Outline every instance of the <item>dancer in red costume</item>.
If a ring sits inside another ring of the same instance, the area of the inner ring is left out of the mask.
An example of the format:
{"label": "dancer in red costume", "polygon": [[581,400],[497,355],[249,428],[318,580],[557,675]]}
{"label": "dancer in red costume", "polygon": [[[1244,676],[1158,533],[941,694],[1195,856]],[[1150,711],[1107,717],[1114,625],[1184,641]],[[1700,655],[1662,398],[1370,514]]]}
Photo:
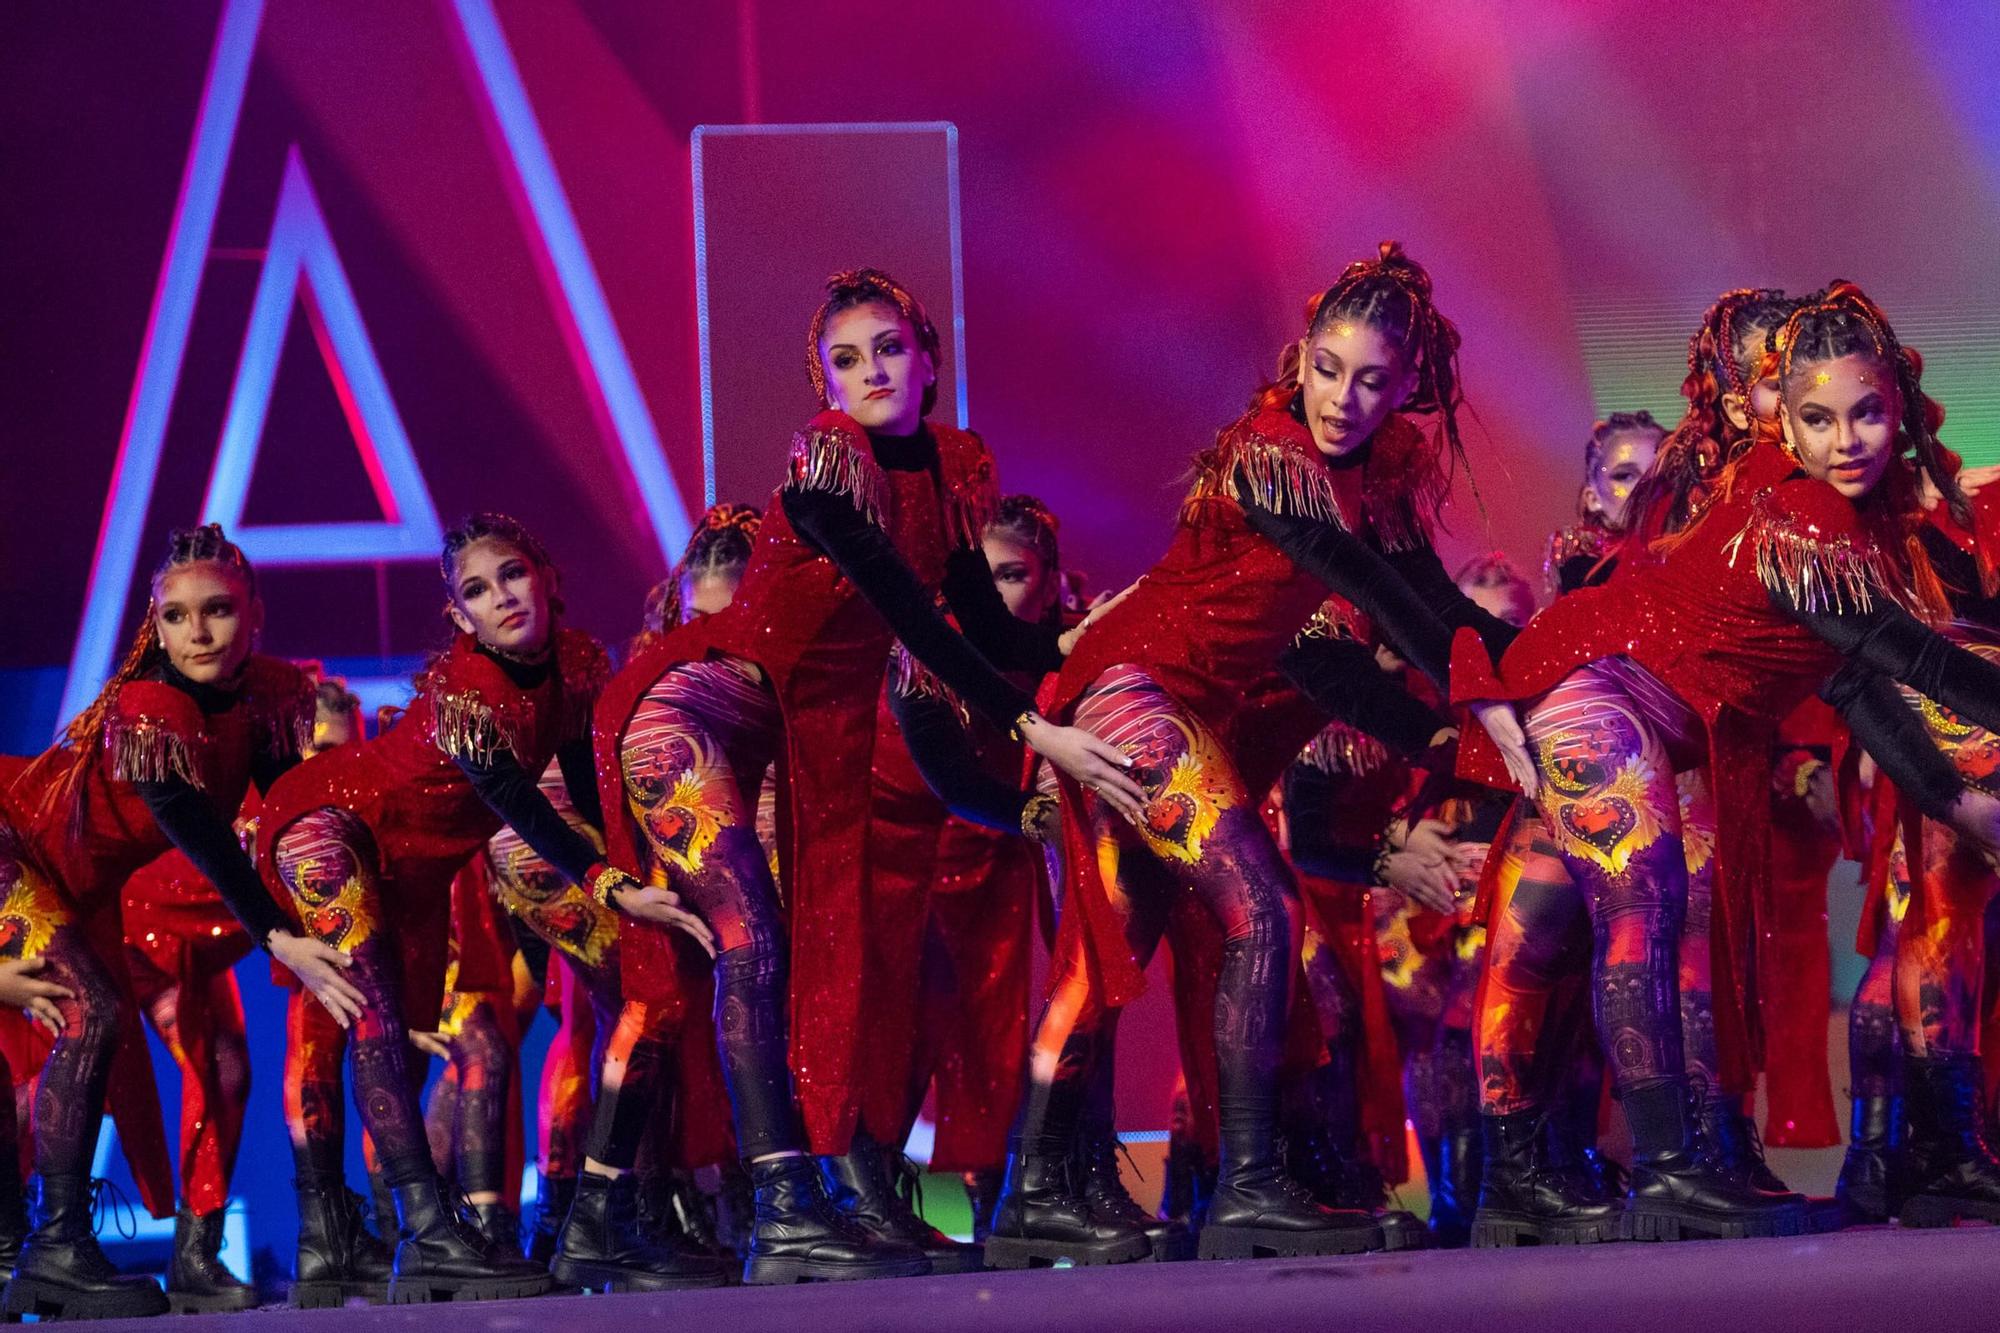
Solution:
{"label": "dancer in red costume", "polygon": [[[545,1093],[556,1094],[546,1135],[543,1223],[554,1276],[564,1285],[591,1288],[660,1290],[711,1284],[725,1275],[723,1253],[686,1169],[733,1157],[708,1011],[714,981],[705,960],[689,950],[669,955],[666,1003],[633,1002],[624,992],[630,934],[608,911],[551,874],[503,833],[490,849],[502,901],[521,921],[560,952],[571,984]],[[649,597],[644,626],[632,654],[641,658],[677,626],[726,610],[734,598],[762,522],[758,512],[746,505],[722,504],[705,512],[677,566]],[[588,1109],[587,1124],[557,1123],[557,1112],[578,1115]],[[588,1050],[587,1064],[568,1053]]]}
{"label": "dancer in red costume", "polygon": [[1536,878],[1547,889],[1517,952],[1490,965],[1517,973],[1504,1023],[1489,1000],[1481,1028],[1481,1069],[1488,1096],[1522,1108],[1493,1119],[1529,1129],[1536,1116],[1531,1047],[1509,1042],[1510,1030],[1539,1031],[1534,977],[1551,975],[1578,919],[1593,926],[1593,1010],[1636,1147],[1625,1225],[1639,1239],[1782,1232],[1803,1226],[1802,1210],[1699,1153],[1683,1046],[1679,967],[1689,865],[1674,773],[1708,762],[1720,784],[1716,911],[1740,914],[1759,869],[1775,723],[1845,664],[1829,692],[1883,760],[1919,784],[1926,805],[1982,840],[2000,837],[2000,803],[1973,792],[1912,740],[1888,677],[1914,683],[1930,697],[1990,714],[2000,673],[1951,648],[1901,604],[1930,608],[1940,596],[1927,560],[1904,539],[1919,470],[1937,476],[1941,459],[1916,372],[1877,308],[1845,283],[1790,316],[1768,355],[1783,394],[1780,424],[1758,423],[1754,440],[1730,461],[1660,558],[1564,600],[1527,629],[1495,670],[1463,634],[1454,655],[1454,696],[1462,701],[1521,700],[1537,758]]}
{"label": "dancer in red costume", "polygon": [[[767,512],[741,592],[730,609],[672,632],[628,663],[598,709],[599,762],[611,859],[674,885],[716,932],[718,1038],[742,1155],[749,1161],[758,1209],[744,1272],[749,1283],[925,1272],[931,1259],[904,1239],[862,1226],[830,1205],[807,1149],[832,1157],[849,1153],[858,1125],[876,1144],[894,1127],[867,1123],[869,1090],[860,1085],[869,980],[862,891],[869,873],[868,782],[878,705],[895,638],[963,700],[1072,774],[1134,808],[1139,794],[1120,752],[1079,728],[1052,726],[994,668],[1046,670],[1055,662],[1054,638],[1007,615],[978,542],[995,505],[992,459],[976,436],[924,421],[936,389],[938,335],[916,299],[886,275],[867,270],[835,276],[808,332],[808,371],[825,409],[796,437],[785,481]],[[674,1000],[672,939],[642,927],[625,935],[626,1021],[667,1022]],[[762,772],[781,759],[780,852],[790,929],[752,823]],[[984,656],[933,609],[940,585]]]}
{"label": "dancer in red costume", "polygon": [[[296,667],[253,653],[263,611],[249,564],[216,526],[177,532],[151,582],[151,601],[128,656],[95,702],[68,726],[63,742],[17,773],[0,799],[0,918],[8,957],[40,959],[59,1033],[42,1069],[35,1104],[35,1224],[5,1292],[8,1313],[87,1318],[160,1313],[169,1302],[151,1278],[119,1276],[92,1237],[89,1170],[108,1085],[127,1140],[159,1135],[143,1038],[133,1007],[119,923],[119,891],[133,874],[172,848],[180,848],[214,885],[249,937],[343,1003],[356,998],[339,952],[293,933],[259,884],[230,824],[253,780],[263,788],[298,758],[311,726],[312,688]],[[157,1149],[158,1174],[139,1168],[142,1191],[160,1216],[170,1204],[163,1143]]]}
{"label": "dancer in red costume", "polygon": [[410,710],[372,741],[342,748],[290,773],[270,791],[259,831],[260,862],[273,893],[289,903],[316,938],[347,950],[362,1002],[329,996],[311,977],[301,978],[326,1007],[295,1006],[294,1018],[319,1021],[318,1030],[295,1031],[294,1136],[300,1171],[303,1270],[313,1239],[314,1282],[336,1299],[352,1281],[340,1181],[340,1048],[347,1045],[357,1102],[396,1205],[400,1234],[389,1298],[398,1302],[527,1296],[547,1289],[548,1273],[494,1247],[447,1204],[432,1164],[417,1101],[424,1065],[410,1058],[410,1016],[437,1014],[442,999],[452,878],[503,824],[512,825],[568,878],[627,912],[683,921],[670,896],[605,867],[595,848],[566,825],[537,789],[536,779],[552,758],[562,757],[573,795],[594,796],[589,748],[590,707],[609,670],[605,653],[589,636],[559,627],[558,573],[541,545],[518,521],[480,513],[448,532],[441,564],[456,639],[421,673]]}
{"label": "dancer in red costume", "polygon": [[1595,424],[1585,446],[1586,479],[1578,499],[1578,522],[1551,535],[1543,570],[1551,595],[1558,596],[1607,579],[1615,562],[1615,548],[1624,532],[1633,493],[1652,466],[1667,432],[1646,411],[1612,413]]}
{"label": "dancer in red costume", "polygon": [[[1204,1256],[1330,1252],[1380,1247],[1383,1233],[1365,1213],[1325,1210],[1282,1169],[1277,1142],[1276,1077],[1302,923],[1296,884],[1259,812],[1262,796],[1327,718],[1278,679],[1282,660],[1337,717],[1350,714],[1361,691],[1385,696],[1377,720],[1401,707],[1366,646],[1327,636],[1297,640],[1331,592],[1370,617],[1395,645],[1437,678],[1447,625],[1483,624],[1502,642],[1510,631],[1474,608],[1448,579],[1428,541],[1429,517],[1445,487],[1444,452],[1457,450],[1456,332],[1431,303],[1429,276],[1390,243],[1376,259],[1353,265],[1308,307],[1306,335],[1286,353],[1279,381],[1196,462],[1196,479],[1168,555],[1076,644],[1053,693],[1054,709],[1134,750],[1146,800],[1139,812],[1073,783],[1063,784],[1065,904],[1055,985],[1036,1037],[1016,1149],[988,1248],[989,1263],[1116,1262],[1142,1257],[1150,1247],[1139,1229],[1098,1216],[1072,1191],[1067,1164],[1107,1014],[1136,996],[1171,902],[1192,892],[1223,929],[1214,1019],[1220,1079],[1221,1171],[1200,1240]],[[1419,753],[1436,735],[1427,718],[1396,748]],[[1428,438],[1396,409],[1437,413],[1438,434]]]}
{"label": "dancer in red costume", "polygon": [[[887,1030],[867,1050],[877,1060],[908,1061],[905,1073],[890,1068],[870,1085],[902,1089],[903,1104],[887,1142],[902,1143],[935,1078],[937,1123],[929,1169],[961,1173],[974,1206],[973,1240],[984,1242],[1000,1182],[1009,1119],[1019,1100],[1025,1064],[1032,946],[1038,903],[1048,890],[1034,815],[1045,810],[1053,829],[1053,798],[1029,804],[1022,743],[971,714],[935,677],[899,652],[877,729],[871,843],[876,869],[871,889],[870,943],[885,981],[871,1010]],[[980,540],[1007,611],[1026,623],[1063,628],[1056,518],[1031,495],[1004,496]],[[852,1199],[867,1211],[897,1208],[871,1184],[883,1175],[834,1158],[828,1179],[838,1203]],[[1117,1144],[1108,1127],[1101,1152],[1084,1154],[1083,1167],[1109,1206],[1144,1214],[1117,1182]],[[908,1176],[916,1168],[884,1146],[894,1170]],[[1018,672],[1011,679],[1031,693],[1040,679]],[[967,1268],[979,1265],[977,1249],[953,1255]]]}
{"label": "dancer in red costume", "polygon": [[[180,1070],[180,1207],[165,1284],[175,1308],[207,1312],[254,1308],[256,1289],[234,1277],[219,1259],[223,1221],[249,1097],[250,1061],[241,996],[233,970],[254,945],[220,894],[185,853],[175,849],[127,880],[122,896],[127,965],[138,1004]],[[323,681],[317,688],[309,755],[331,748],[359,734],[359,703],[338,681]],[[246,855],[253,851],[259,800],[253,791],[235,821]]]}

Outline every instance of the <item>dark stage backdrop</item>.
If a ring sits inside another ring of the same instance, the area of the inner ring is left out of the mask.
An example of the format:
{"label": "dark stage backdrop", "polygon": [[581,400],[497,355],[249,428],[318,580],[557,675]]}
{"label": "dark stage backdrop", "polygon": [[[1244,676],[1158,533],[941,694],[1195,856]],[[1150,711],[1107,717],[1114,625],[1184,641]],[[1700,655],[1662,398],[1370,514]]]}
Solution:
{"label": "dark stage backdrop", "polygon": [[[808,5],[770,0],[217,0],[79,5],[43,0],[0,11],[0,748],[40,748],[52,732],[87,601],[99,660],[128,634],[164,532],[215,503],[266,535],[267,648],[365,675],[401,671],[442,637],[430,521],[480,507],[511,509],[548,537],[577,624],[622,640],[704,489],[704,382],[722,498],[763,501],[789,428],[813,409],[800,359],[803,321],[829,268],[873,262],[901,269],[948,326],[946,418],[961,391],[1010,488],[1037,490],[1063,517],[1066,555],[1103,586],[1137,575],[1164,543],[1188,456],[1238,411],[1297,327],[1305,297],[1386,236],[1406,242],[1464,333],[1474,478],[1461,477],[1450,517],[1452,554],[1501,545],[1527,564],[1572,508],[1582,439],[1596,414],[1640,405],[1671,417],[1688,328],[1720,289],[1861,280],[1927,355],[1952,442],[1975,459],[2000,457],[2000,104],[1991,67],[2000,14],[1986,4],[1750,1],[1699,7],[1607,0],[1075,5],[1063,2]],[[691,142],[697,127],[884,124],[952,126],[905,141],[709,136],[710,366],[702,368]],[[281,1209],[283,1166],[267,1144],[254,1179]],[[260,1071],[260,1129],[275,1115],[275,1065]],[[270,992],[259,989],[252,1021],[274,1033]]]}

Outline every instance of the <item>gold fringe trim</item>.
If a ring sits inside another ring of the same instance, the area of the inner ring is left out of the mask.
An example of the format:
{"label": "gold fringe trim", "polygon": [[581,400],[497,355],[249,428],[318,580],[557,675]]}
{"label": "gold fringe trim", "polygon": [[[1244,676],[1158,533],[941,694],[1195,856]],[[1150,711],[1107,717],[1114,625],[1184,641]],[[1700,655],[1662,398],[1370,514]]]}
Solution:
{"label": "gold fringe trim", "polygon": [[199,790],[203,787],[193,748],[187,738],[158,719],[141,715],[136,718],[112,717],[105,732],[104,745],[110,760],[111,776],[116,780],[140,783],[157,783],[178,777]]}
{"label": "gold fringe trim", "polygon": [[1826,535],[1816,524],[1772,510],[1767,491],[1758,497],[1744,526],[1723,548],[1733,569],[1747,540],[1758,578],[1767,589],[1785,594],[1796,607],[1811,613],[1829,612],[1839,614],[1870,611],[1878,594],[1909,607],[1915,602],[1914,593],[1900,589],[1896,563],[1873,543],[1857,543],[1850,535]]}
{"label": "gold fringe trim", "polygon": [[439,693],[432,696],[431,702],[435,741],[439,749],[452,757],[485,766],[503,749],[521,759],[523,748],[520,731],[532,721],[533,703],[525,703],[503,716],[501,711],[488,704],[475,689],[458,693]]}
{"label": "gold fringe trim", "polygon": [[316,695],[310,691],[303,691],[274,701],[260,712],[259,723],[264,744],[271,757],[279,759],[301,757],[310,752],[314,736],[316,717]]}
{"label": "gold fringe trim", "polygon": [[[1330,477],[1317,460],[1264,435],[1252,433],[1239,437],[1227,437],[1195,457],[1195,480],[1181,510],[1181,522],[1193,524],[1205,506],[1223,497],[1244,504],[1254,504],[1272,512],[1329,522],[1347,531],[1348,524],[1339,509]],[[1249,494],[1242,491],[1238,472],[1248,484]]]}
{"label": "gold fringe trim", "polygon": [[1332,723],[1310,741],[1298,760],[1327,774],[1345,774],[1358,777],[1365,776],[1385,766],[1390,758],[1386,747],[1376,739],[1344,723]]}
{"label": "gold fringe trim", "polygon": [[1604,529],[1588,524],[1578,524],[1558,531],[1551,536],[1543,567],[1545,583],[1552,595],[1559,592],[1560,567],[1577,556],[1589,556],[1595,561],[1601,560],[1609,549],[1608,535]]}
{"label": "gold fringe trim", "polygon": [[848,496],[869,521],[879,526],[886,525],[890,502],[890,486],[886,474],[868,452],[848,432],[807,429],[795,434],[784,489],[801,492],[820,491]]}
{"label": "gold fringe trim", "polygon": [[970,726],[969,708],[935,673],[918,661],[905,645],[898,641],[892,655],[890,667],[889,688],[896,697],[911,699],[927,698],[940,701],[951,707],[963,725]]}
{"label": "gold fringe trim", "polygon": [[1359,614],[1350,604],[1337,597],[1329,597],[1320,605],[1295,637],[1295,644],[1318,639],[1361,639]]}

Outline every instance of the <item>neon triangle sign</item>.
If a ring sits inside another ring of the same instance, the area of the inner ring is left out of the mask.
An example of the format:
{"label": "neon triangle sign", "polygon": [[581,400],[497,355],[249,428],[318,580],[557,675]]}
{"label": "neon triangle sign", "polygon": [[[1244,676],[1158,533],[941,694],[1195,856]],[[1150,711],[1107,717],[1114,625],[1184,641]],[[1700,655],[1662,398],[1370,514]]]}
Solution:
{"label": "neon triangle sign", "polygon": [[[435,559],[443,539],[442,527],[296,145],[288,152],[274,219],[203,507],[203,522],[220,522],[253,562],[269,566],[342,564]],[[300,300],[333,384],[383,518],[376,520],[250,526],[244,522],[245,506],[294,299]]]}

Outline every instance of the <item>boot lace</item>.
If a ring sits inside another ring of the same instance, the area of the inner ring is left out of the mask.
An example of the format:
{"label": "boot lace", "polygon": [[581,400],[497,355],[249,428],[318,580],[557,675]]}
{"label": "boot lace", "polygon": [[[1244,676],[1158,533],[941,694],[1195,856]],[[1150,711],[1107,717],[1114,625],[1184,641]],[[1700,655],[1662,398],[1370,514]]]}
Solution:
{"label": "boot lace", "polygon": [[113,1180],[94,1176],[90,1181],[92,1228],[93,1235],[102,1235],[107,1216],[121,1239],[128,1240],[136,1239],[137,1231],[136,1211],[130,1198]]}

